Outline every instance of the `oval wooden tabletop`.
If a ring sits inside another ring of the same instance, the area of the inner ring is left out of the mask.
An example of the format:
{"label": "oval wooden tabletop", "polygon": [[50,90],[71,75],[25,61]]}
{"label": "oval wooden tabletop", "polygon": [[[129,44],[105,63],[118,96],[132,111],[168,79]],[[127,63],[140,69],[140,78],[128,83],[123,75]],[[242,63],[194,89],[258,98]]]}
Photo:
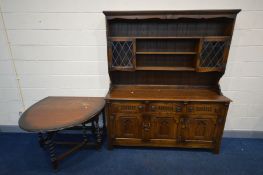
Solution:
{"label": "oval wooden tabletop", "polygon": [[90,119],[96,115],[101,112],[104,107],[105,103],[104,98],[100,97],[48,97],[36,103],[26,110],[22,115],[19,120],[19,125],[21,129],[32,132],[51,131],[59,130],[67,128],[78,125]]}

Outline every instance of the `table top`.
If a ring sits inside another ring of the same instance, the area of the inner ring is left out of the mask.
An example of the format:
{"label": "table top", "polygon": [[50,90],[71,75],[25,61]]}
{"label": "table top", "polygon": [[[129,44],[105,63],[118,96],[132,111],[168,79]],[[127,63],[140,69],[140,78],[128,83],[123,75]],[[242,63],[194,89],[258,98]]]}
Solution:
{"label": "table top", "polygon": [[21,129],[32,132],[39,132],[54,131],[63,129],[78,125],[90,119],[100,113],[104,107],[105,103],[104,98],[100,97],[48,97],[41,100],[30,107],[23,113],[19,120],[19,125]]}

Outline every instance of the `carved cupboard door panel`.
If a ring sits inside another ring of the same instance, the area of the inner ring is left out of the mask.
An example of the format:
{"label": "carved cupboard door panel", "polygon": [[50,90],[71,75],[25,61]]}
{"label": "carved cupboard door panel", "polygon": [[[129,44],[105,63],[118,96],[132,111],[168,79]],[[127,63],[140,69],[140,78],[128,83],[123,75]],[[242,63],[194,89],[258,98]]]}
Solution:
{"label": "carved cupboard door panel", "polygon": [[114,131],[116,132],[115,135],[116,138],[140,138],[141,136],[141,119],[140,115],[136,114],[116,114],[115,125],[116,130]]}
{"label": "carved cupboard door panel", "polygon": [[156,139],[175,139],[177,136],[177,132],[178,128],[179,118],[173,114],[174,115],[170,115],[154,116],[153,119],[153,123],[154,127],[153,132],[153,138]]}
{"label": "carved cupboard door panel", "polygon": [[181,129],[182,133],[181,133],[183,141],[213,141],[215,134],[216,124],[217,118],[216,116],[204,115],[192,115],[190,116],[181,118],[180,121]]}

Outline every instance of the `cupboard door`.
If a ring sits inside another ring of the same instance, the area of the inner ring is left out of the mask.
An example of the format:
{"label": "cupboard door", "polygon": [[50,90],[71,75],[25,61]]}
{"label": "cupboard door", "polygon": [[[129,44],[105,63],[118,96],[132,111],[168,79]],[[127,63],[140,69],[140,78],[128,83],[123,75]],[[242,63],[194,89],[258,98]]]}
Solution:
{"label": "cupboard door", "polygon": [[174,139],[177,137],[178,129],[179,117],[172,115],[164,115],[160,116],[153,116],[153,126],[154,124],[153,132],[153,138],[156,139]]}
{"label": "cupboard door", "polygon": [[228,54],[230,42],[230,38],[229,37],[225,37],[223,38],[205,38],[200,40],[199,47],[199,54],[197,60],[197,71],[200,72],[219,71],[224,71],[226,65]]}
{"label": "cupboard door", "polygon": [[141,116],[136,114],[116,114],[115,125],[115,137],[118,138],[140,138],[141,136]]}
{"label": "cupboard door", "polygon": [[133,71],[135,70],[136,61],[135,56],[136,45],[135,47],[135,42],[133,39],[125,38],[111,38],[108,42],[108,46],[109,66],[109,70],[131,71]]}
{"label": "cupboard door", "polygon": [[185,141],[213,141],[215,134],[216,124],[217,118],[216,116],[204,115],[192,115],[190,116],[181,118],[180,121],[181,128],[182,133],[181,134],[184,142]]}

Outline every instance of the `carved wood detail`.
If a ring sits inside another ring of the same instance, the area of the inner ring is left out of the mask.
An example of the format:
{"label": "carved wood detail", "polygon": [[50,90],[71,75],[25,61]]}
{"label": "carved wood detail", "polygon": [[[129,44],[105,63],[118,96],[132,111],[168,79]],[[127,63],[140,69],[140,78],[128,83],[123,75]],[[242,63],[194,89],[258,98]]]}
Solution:
{"label": "carved wood detail", "polygon": [[141,120],[140,122],[140,117],[136,115],[118,114],[117,113],[115,122],[116,130],[116,137],[123,138],[139,138],[139,131],[141,130],[140,126]]}
{"label": "carved wood detail", "polygon": [[110,147],[114,145],[133,146],[154,146],[200,148],[206,148],[213,149],[215,153],[219,153],[220,141],[223,133],[228,107],[231,100],[223,95],[218,82],[224,74],[225,70],[236,17],[240,10],[200,10],[198,11],[135,11],[103,12],[106,16],[108,60],[108,68],[111,85],[106,98],[108,109],[108,118],[109,123],[108,136],[115,139],[109,142]]}

